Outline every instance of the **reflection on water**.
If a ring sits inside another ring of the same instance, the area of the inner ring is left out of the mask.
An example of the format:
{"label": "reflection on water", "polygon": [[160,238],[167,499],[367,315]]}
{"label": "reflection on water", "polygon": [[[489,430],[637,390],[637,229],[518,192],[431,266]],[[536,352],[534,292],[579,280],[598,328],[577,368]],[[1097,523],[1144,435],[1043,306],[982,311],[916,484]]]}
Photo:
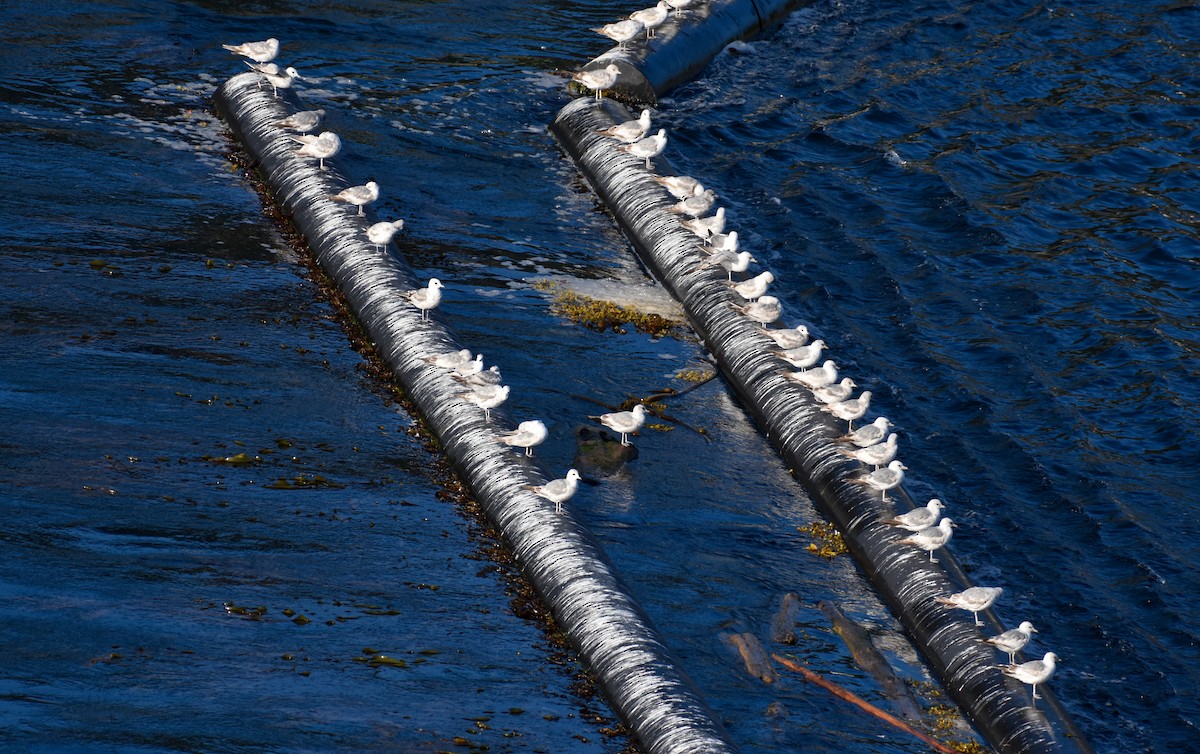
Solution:
{"label": "reflection on water", "polygon": [[[0,169],[11,192],[0,234],[0,397],[5,560],[0,576],[8,670],[0,679],[0,738],[22,749],[452,749],[460,739],[507,751],[616,751],[623,747],[580,711],[586,705],[536,625],[513,617],[504,582],[478,553],[473,524],[450,503],[411,420],[364,370],[334,315],[234,164],[208,101],[217,84],[242,68],[219,44],[275,36],[308,81],[298,91],[346,141],[338,166],[355,183],[374,177],[384,188],[375,213],[408,221],[398,246],[421,277],[436,274],[450,284],[439,317],[513,385],[507,416],[543,416],[553,432],[537,458],[556,477],[574,458],[573,432],[597,406],[687,383],[675,375],[705,366],[703,350],[692,340],[591,332],[559,318],[532,281],[543,276],[647,282],[620,235],[544,130],[566,98],[558,75],[604,48],[591,28],[616,17],[603,3],[254,3],[126,3],[6,7],[0,109]],[[1005,585],[1004,620],[1032,620],[1065,663],[1052,685],[1098,748],[1142,750],[1185,743],[1194,724],[1197,518],[1188,507],[1197,387],[1194,150],[1194,10],[1098,2],[1074,8],[826,2],[796,13],[778,33],[726,53],[655,115],[671,131],[670,160],[717,190],[747,248],[772,271],[790,316],[811,326],[899,428],[913,498],[938,495],[956,510],[956,553],[978,580]],[[816,515],[741,408],[716,380],[670,403],[671,412],[713,439],[677,428],[646,429],[629,475],[583,488],[571,504],[599,536],[625,579],[744,750],[910,751],[863,718],[788,678],[769,688],[745,674],[721,632],[766,632],[783,592],[801,594],[799,660],[884,705],[875,683],[856,667],[815,604],[829,598],[871,629],[893,663],[915,679],[924,671],[849,561],[810,558],[800,527]]]}

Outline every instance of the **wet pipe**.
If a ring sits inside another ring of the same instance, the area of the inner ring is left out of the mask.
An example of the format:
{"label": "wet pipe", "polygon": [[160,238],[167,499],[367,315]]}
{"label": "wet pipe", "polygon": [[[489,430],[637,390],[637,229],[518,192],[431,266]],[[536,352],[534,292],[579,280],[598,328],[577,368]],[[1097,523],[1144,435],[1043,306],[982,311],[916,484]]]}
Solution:
{"label": "wet pipe", "polygon": [[550,128],[627,235],[642,261],[683,305],[693,326],[717,362],[722,373],[825,515],[839,527],[847,546],[956,702],[966,711],[986,740],[1001,754],[1045,754],[1074,751],[1090,754],[1090,748],[1047,688],[1040,689],[1041,707],[1030,706],[1029,689],[1001,674],[994,649],[985,644],[971,614],[936,601],[967,586],[961,570],[947,551],[938,550],[938,563],[931,563],[923,550],[896,543],[908,534],[880,522],[896,514],[892,507],[855,480],[863,475],[860,464],[840,454],[833,438],[843,433],[845,426],[824,412],[806,388],[783,377],[790,366],[773,353],[779,348],[749,319],[730,307],[741,299],[727,285],[725,271],[719,267],[700,269],[699,238],[681,225],[679,216],[666,210],[677,201],[650,176],[673,174],[662,155],[653,159],[655,173],[646,170],[644,160],[617,149],[618,141],[598,135],[596,131],[634,118],[620,103],[579,98],[561,109]]}
{"label": "wet pipe", "polygon": [[445,371],[426,362],[423,357],[460,349],[448,331],[433,318],[425,322],[404,295],[423,285],[391,245],[380,252],[364,235],[369,218],[358,216],[355,207],[327,199],[347,186],[330,159],[322,172],[315,161],[296,157],[297,144],[275,122],[289,114],[283,102],[297,103],[294,94],[277,101],[258,75],[249,72],[228,80],[215,94],[215,107],[253,161],[279,208],[305,238],[324,270],[343,293],[360,322],[440,442],[444,452],[489,518],[495,523],[520,566],[592,672],[613,709],[649,754],[726,754],[737,750],[612,568],[595,539],[570,514],[556,514],[554,504],[523,488],[547,481],[529,460],[498,442],[499,418],[486,422],[482,411],[458,396],[464,389]]}
{"label": "wet pipe", "polygon": [[672,13],[663,24],[655,29],[655,37],[631,41],[624,52],[615,47],[585,65],[583,71],[602,69],[612,63],[621,71],[612,90],[619,99],[632,102],[655,104],[658,96],[691,79],[732,41],[759,35],[779,21],[793,8],[808,4],[812,0],[710,0],[704,3],[696,1],[678,18]]}

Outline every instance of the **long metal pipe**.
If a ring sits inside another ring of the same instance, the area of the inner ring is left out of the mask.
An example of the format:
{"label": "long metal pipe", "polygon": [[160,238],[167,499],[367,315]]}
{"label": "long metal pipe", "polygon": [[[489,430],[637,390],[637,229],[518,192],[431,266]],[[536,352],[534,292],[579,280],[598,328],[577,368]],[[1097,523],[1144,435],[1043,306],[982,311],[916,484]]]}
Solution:
{"label": "long metal pipe", "polygon": [[[823,411],[808,390],[782,376],[790,367],[772,352],[778,348],[753,322],[730,306],[741,301],[726,283],[726,272],[719,267],[700,269],[699,239],[666,209],[677,201],[652,179],[643,159],[617,149],[618,142],[596,132],[634,117],[619,103],[580,98],[560,110],[550,129],[622,227],[644,264],[683,305],[692,325],[716,360],[720,370],[819,507],[839,528],[850,551],[904,627],[948,692],[967,713],[990,744],[1004,754],[1046,754],[1073,750],[1088,753],[1090,748],[1047,688],[1038,689],[1045,700],[1040,708],[1030,705],[1029,690],[1001,673],[993,649],[986,644],[970,613],[943,605],[936,600],[964,588],[962,572],[949,553],[939,550],[939,564],[931,564],[923,551],[897,542],[907,534],[880,522],[896,512],[856,480],[862,476],[862,466],[840,454],[833,440],[845,427]],[[664,157],[654,157],[655,173],[672,174]],[[948,572],[956,572],[957,586]]]}
{"label": "long metal pipe", "polygon": [[281,211],[305,238],[325,271],[338,286],[377,349],[441,443],[444,453],[487,515],[496,524],[523,571],[592,672],[613,709],[648,753],[655,754],[727,754],[736,751],[724,730],[613,569],[595,538],[569,513],[556,514],[554,505],[524,487],[546,483],[542,473],[525,457],[498,442],[500,410],[487,422],[481,409],[461,399],[462,386],[422,357],[460,349],[450,333],[433,317],[425,322],[404,295],[422,285],[393,246],[378,252],[365,236],[368,218],[358,216],[354,207],[328,200],[347,185],[332,159],[323,172],[315,161],[295,156],[296,144],[275,122],[289,114],[282,103],[296,103],[295,94],[278,101],[254,73],[245,73],[228,80],[215,94],[215,107],[253,161]]}

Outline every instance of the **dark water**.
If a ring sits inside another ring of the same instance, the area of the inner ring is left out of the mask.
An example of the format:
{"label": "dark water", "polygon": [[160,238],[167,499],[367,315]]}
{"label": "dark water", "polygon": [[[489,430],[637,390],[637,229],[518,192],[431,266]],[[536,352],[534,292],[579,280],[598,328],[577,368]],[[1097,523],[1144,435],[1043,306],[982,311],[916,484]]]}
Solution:
{"label": "dark water", "polygon": [[[599,406],[672,384],[679,369],[703,366],[703,351],[691,340],[594,333],[562,321],[532,281],[548,275],[647,283],[626,245],[544,130],[566,96],[555,70],[575,68],[605,47],[589,29],[617,15],[601,3],[24,3],[0,13],[0,170],[8,198],[0,224],[0,421],[4,557],[0,572],[0,741],[17,751],[452,751],[458,738],[499,751],[619,751],[626,741],[604,735],[604,704],[576,695],[573,675],[536,624],[517,617],[476,527],[448,496],[412,421],[364,369],[328,303],[226,155],[228,144],[208,105],[215,86],[242,66],[218,44],[279,36],[286,60],[312,79],[297,89],[344,138],[344,172],[384,186],[375,214],[409,221],[399,247],[420,275],[437,274],[450,285],[439,317],[513,384],[507,416],[546,418],[553,432],[537,459],[554,476],[572,463],[572,430]],[[671,160],[719,191],[748,247],[775,272],[789,319],[818,329],[843,367],[899,427],[913,498],[943,497],[960,525],[953,548],[979,582],[1006,586],[1000,615],[1039,627],[1036,647],[1064,658],[1053,688],[1099,751],[1188,751],[1196,746],[1198,658],[1196,466],[1197,340],[1196,43],[1200,13],[1179,3],[876,3],[820,1],[661,103]],[[802,595],[800,660],[875,701],[888,703],[850,659],[815,603],[832,598],[869,627],[905,676],[923,677],[921,665],[849,561],[811,558],[798,527],[816,518],[802,490],[717,381],[671,404],[671,413],[712,433],[645,431],[629,476],[582,489],[573,502],[744,751],[918,751],[918,747],[798,680],[767,687],[746,675],[720,633],[765,630],[782,592]],[[763,714],[778,699],[790,713],[783,721]],[[382,654],[407,666],[364,662]]]}

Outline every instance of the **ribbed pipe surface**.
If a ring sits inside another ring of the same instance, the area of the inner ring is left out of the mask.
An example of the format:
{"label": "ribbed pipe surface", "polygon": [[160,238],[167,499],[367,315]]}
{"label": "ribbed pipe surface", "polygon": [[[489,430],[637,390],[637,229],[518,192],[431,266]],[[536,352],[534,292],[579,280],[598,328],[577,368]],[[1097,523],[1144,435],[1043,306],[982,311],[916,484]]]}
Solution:
{"label": "ribbed pipe surface", "polygon": [[[855,480],[863,474],[860,464],[841,455],[832,439],[844,431],[844,424],[823,412],[807,389],[782,377],[791,367],[771,352],[779,348],[753,322],[730,307],[741,299],[726,284],[726,272],[719,267],[700,270],[699,239],[680,224],[679,217],[666,209],[677,201],[651,178],[643,160],[616,149],[617,142],[595,132],[633,117],[621,104],[581,98],[562,109],[550,128],[622,227],[644,263],[682,304],[724,375],[821,509],[840,529],[851,552],[905,628],[947,690],[969,715],[988,742],[1003,754],[1091,751],[1047,688],[1039,688],[1041,709],[1030,705],[1029,689],[999,672],[994,649],[986,644],[970,613],[940,604],[934,599],[960,590],[946,572],[962,572],[946,550],[938,550],[939,564],[931,564],[924,551],[896,543],[908,534],[881,523],[896,512]],[[671,174],[664,157],[655,158],[656,174]]]}
{"label": "ribbed pipe surface", "polygon": [[611,567],[596,540],[568,513],[556,514],[554,504],[523,488],[547,481],[529,459],[496,441],[502,428],[495,412],[491,423],[485,421],[482,410],[457,397],[463,389],[446,371],[424,362],[423,357],[461,348],[435,317],[425,322],[403,294],[423,285],[392,247],[380,252],[364,236],[370,218],[358,216],[355,207],[327,199],[347,186],[329,159],[326,172],[319,170],[316,160],[295,157],[296,143],[274,123],[288,114],[282,101],[273,98],[270,87],[259,89],[260,76],[248,72],[228,80],[215,95],[215,107],[254,161],[280,209],[304,236],[326,272],[334,280],[375,345],[442,444],[444,452],[487,515],[497,525],[521,568],[594,674],[609,703],[646,751],[652,754],[726,753],[736,751],[718,722]]}
{"label": "ribbed pipe surface", "polygon": [[641,38],[627,44],[627,50],[622,52],[615,47],[586,64],[582,70],[602,69],[611,64],[617,65],[621,72],[613,89],[619,97],[627,101],[651,104],[656,103],[659,96],[692,78],[732,41],[757,36],[777,22],[792,9],[809,4],[812,0],[710,0],[685,11],[682,17],[677,18],[672,14],[656,30],[656,36],[650,39]]}

